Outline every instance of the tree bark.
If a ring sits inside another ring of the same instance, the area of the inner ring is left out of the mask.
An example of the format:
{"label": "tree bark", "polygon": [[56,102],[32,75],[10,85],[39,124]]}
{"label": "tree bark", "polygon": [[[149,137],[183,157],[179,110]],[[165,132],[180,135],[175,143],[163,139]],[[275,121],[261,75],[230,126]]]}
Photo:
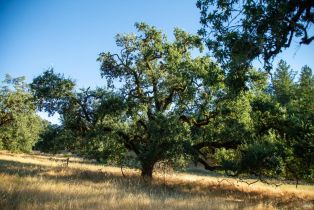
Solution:
{"label": "tree bark", "polygon": [[143,165],[142,163],[141,176],[144,178],[150,178],[150,179],[152,178],[153,170],[155,163],[144,163]]}

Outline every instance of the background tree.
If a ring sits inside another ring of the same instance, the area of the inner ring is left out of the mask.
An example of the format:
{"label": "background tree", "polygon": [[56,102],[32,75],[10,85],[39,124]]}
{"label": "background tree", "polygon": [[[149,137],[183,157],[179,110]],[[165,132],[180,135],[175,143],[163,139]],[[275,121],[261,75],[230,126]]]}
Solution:
{"label": "background tree", "polygon": [[[74,81],[58,73],[55,73],[53,69],[49,69],[34,79],[30,86],[35,99],[36,104],[39,110],[45,111],[52,115],[57,112],[60,116],[60,125],[53,125],[49,124],[46,128],[44,132],[40,135],[40,139],[36,147],[38,149],[55,153],[62,151],[72,152],[79,155],[99,159],[99,154],[93,149],[95,145],[92,146],[91,142],[95,135],[100,136],[104,134],[97,129],[97,125],[106,114],[111,110],[110,106],[115,106],[118,110],[118,106],[112,94],[100,88],[93,90],[89,89],[91,88],[75,90],[75,85]],[[112,99],[112,101],[107,101]]]}
{"label": "background tree", "polygon": [[288,168],[287,172],[296,180],[303,179],[309,180],[313,180],[314,176],[314,164],[313,166],[314,158],[314,102],[313,98],[314,94],[314,79],[312,71],[308,66],[304,66],[301,71],[299,81],[295,85],[295,93],[293,98],[290,102],[286,107],[288,115],[287,123],[286,138],[291,149],[291,156],[288,162]]}
{"label": "background tree", "polygon": [[295,76],[296,73],[291,70],[289,65],[285,62],[285,61],[281,60],[280,61],[277,68],[276,68],[272,82],[273,89],[276,99],[282,106],[286,106],[295,97],[297,93],[296,92],[294,80]]}
{"label": "background tree", "polygon": [[279,103],[274,101],[268,91],[267,76],[262,72],[251,69],[251,75],[255,77],[248,86],[251,88],[239,94],[235,97],[233,96],[223,102],[220,113],[208,126],[212,126],[205,132],[215,134],[213,141],[221,147],[213,147],[214,151],[212,155],[214,159],[220,167],[217,169],[226,171],[229,175],[253,174],[262,180],[265,177],[278,177],[283,176],[284,171],[283,160],[286,154],[284,143],[280,138],[279,134],[283,133],[282,128],[282,123],[285,119],[284,116],[286,113]]}
{"label": "background tree", "polygon": [[58,151],[63,150],[66,148],[63,142],[60,142],[60,133],[63,131],[61,126],[60,126],[53,124],[49,124],[49,122],[47,122],[47,126],[45,128],[41,133],[39,136],[39,139],[37,143],[36,141],[35,147],[34,145],[35,150],[39,150],[43,152],[52,153],[56,154]]}
{"label": "background tree", "polygon": [[22,151],[27,152],[31,151],[33,146],[38,139],[40,133],[43,128],[42,121],[40,117],[36,115],[35,108],[36,108],[33,102],[33,95],[29,92],[27,84],[24,82],[25,78],[24,77],[12,78],[7,74],[6,77],[0,89],[0,148],[13,151]]}

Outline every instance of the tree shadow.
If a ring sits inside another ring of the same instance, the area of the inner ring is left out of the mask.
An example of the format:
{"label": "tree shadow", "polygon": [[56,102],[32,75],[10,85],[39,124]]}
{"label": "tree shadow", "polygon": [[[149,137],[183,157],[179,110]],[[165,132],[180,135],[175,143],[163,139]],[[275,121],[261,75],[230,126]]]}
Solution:
{"label": "tree shadow", "polygon": [[[20,177],[41,177],[45,179],[57,182],[59,181],[72,182],[80,182],[85,181],[95,183],[99,183],[108,182],[127,193],[135,194],[139,193],[144,194],[154,200],[177,199],[190,199],[198,196],[212,198],[222,198],[226,200],[224,202],[237,206],[242,205],[246,207],[255,206],[262,202],[283,205],[282,199],[277,200],[273,198],[265,196],[261,196],[261,194],[256,192],[241,192],[240,190],[227,188],[223,186],[218,186],[214,187],[209,185],[202,185],[193,182],[189,183],[182,182],[178,183],[170,183],[158,178],[153,180],[143,180],[139,175],[129,175],[125,177],[113,173],[101,171],[95,171],[84,169],[66,167],[56,166],[48,166],[32,163],[23,163],[11,160],[0,160],[0,174],[14,175]],[[22,194],[37,196],[41,196],[45,193],[47,198],[52,197],[59,197],[52,192],[39,192],[29,189],[25,189]],[[74,197],[78,195],[67,194],[66,196]],[[84,199],[91,197],[85,194]],[[292,200],[290,202],[294,202],[297,200]],[[224,198],[229,198],[228,200]]]}

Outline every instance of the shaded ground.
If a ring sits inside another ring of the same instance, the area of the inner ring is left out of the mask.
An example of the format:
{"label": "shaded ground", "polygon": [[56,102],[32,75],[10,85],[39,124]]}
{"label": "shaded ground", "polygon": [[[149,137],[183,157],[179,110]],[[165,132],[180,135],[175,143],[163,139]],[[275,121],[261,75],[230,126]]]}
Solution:
{"label": "shaded ground", "polygon": [[234,180],[214,177],[200,176],[185,174],[155,174],[154,181],[145,181],[138,176],[139,172],[124,168],[125,178],[121,174],[121,169],[114,167],[105,167],[74,159],[70,162],[69,167],[65,166],[64,158],[41,155],[12,154],[5,152],[0,152],[0,209],[314,209],[314,195],[313,188],[305,189],[294,189],[284,190],[264,185],[247,186],[243,183],[238,183]]}

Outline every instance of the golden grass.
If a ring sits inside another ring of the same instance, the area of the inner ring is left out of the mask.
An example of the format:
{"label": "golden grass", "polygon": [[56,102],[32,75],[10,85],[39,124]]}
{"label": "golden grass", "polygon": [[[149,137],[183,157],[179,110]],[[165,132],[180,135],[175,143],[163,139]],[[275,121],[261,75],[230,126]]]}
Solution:
{"label": "golden grass", "polygon": [[122,176],[120,168],[110,167],[89,163],[78,158],[71,158],[69,167],[64,166],[65,158],[61,156],[54,156],[39,154],[14,154],[4,151],[0,151],[0,209],[99,209],[314,209],[314,186],[299,186],[297,190],[293,185],[281,186],[277,188],[260,183],[248,186],[247,184],[239,182],[235,179],[219,177],[203,176],[180,173],[165,174],[161,173],[154,174],[154,180],[150,182],[143,180],[139,177],[139,171],[124,168],[125,177]]}

